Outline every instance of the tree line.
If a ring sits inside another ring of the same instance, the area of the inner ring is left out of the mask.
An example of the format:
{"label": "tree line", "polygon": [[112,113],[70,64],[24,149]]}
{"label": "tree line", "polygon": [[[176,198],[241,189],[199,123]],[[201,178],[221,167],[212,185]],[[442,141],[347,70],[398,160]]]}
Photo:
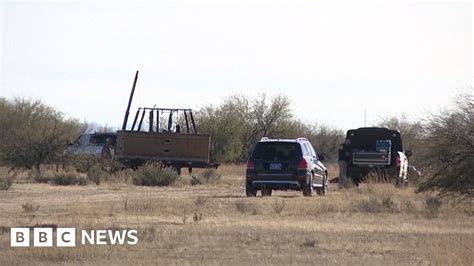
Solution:
{"label": "tree line", "polygon": [[[211,154],[216,161],[237,163],[246,161],[256,142],[264,136],[272,138],[288,138],[307,137],[316,148],[318,152],[324,154],[329,162],[336,162],[339,145],[344,141],[345,131],[325,124],[308,124],[295,117],[291,108],[291,103],[286,96],[280,95],[269,98],[263,94],[254,99],[239,95],[234,95],[227,98],[219,105],[207,105],[197,111],[196,122],[200,133],[206,133],[212,135]],[[472,89],[457,96],[449,109],[444,109],[435,114],[427,115],[423,120],[411,122],[404,115],[400,118],[391,117],[381,120],[375,125],[400,130],[404,147],[413,151],[410,162],[423,170],[425,179],[418,188],[419,191],[438,191],[443,195],[454,195],[472,199],[474,188],[474,94]],[[16,168],[39,169],[42,164],[53,164],[61,161],[64,149],[88,126],[75,119],[67,118],[59,111],[37,100],[18,99],[8,100],[0,97],[0,165],[6,166],[12,169]]]}
{"label": "tree line", "polygon": [[241,95],[234,95],[229,97],[219,106],[210,105],[203,107],[198,111],[197,122],[200,132],[210,133],[212,137],[212,144],[211,151],[215,160],[222,162],[242,162],[246,161],[256,142],[263,137],[276,138],[290,138],[307,137],[320,153],[324,153],[330,161],[336,160],[339,144],[343,142],[345,134],[342,130],[323,124],[307,124],[296,118],[291,109],[291,103],[286,96],[279,95],[269,99],[264,94],[253,100]]}
{"label": "tree line", "polygon": [[57,110],[37,100],[15,99],[10,101],[0,97],[0,164],[8,167],[12,170],[16,168],[24,168],[28,169],[35,168],[39,172],[41,164],[52,164],[56,163],[60,160],[69,141],[74,140],[84,128],[84,124],[78,122],[78,120],[65,118],[63,114]]}

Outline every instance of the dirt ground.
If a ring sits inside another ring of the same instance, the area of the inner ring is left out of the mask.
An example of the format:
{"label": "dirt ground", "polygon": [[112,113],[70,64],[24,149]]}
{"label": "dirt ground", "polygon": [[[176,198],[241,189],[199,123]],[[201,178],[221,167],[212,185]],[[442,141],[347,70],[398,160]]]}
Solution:
{"label": "dirt ground", "polygon": [[[415,194],[413,188],[398,189],[389,184],[371,184],[339,191],[332,184],[326,197],[303,198],[300,192],[276,192],[270,197],[245,198],[242,175],[222,175],[222,182],[213,185],[158,187],[139,187],[122,183],[89,184],[85,186],[54,186],[49,184],[15,183],[9,191],[0,191],[0,265],[47,265],[56,264],[67,265],[88,264],[146,265],[150,264],[167,265],[181,264],[230,265],[272,264],[297,265],[303,264],[360,265],[472,265],[474,261],[474,219],[471,208],[455,207],[444,201],[439,210],[426,205],[427,195]],[[139,233],[139,243],[133,246],[123,245],[79,245],[74,248],[14,248],[10,247],[10,227],[32,227],[50,225],[83,229],[137,229]]]}

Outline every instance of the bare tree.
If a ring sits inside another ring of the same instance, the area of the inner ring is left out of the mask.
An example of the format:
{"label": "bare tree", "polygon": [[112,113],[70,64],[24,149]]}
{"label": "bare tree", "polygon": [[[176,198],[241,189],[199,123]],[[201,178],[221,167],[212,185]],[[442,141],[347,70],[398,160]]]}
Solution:
{"label": "bare tree", "polygon": [[276,137],[289,138],[306,137],[312,144],[318,153],[326,155],[326,160],[331,161],[336,161],[339,147],[340,144],[344,141],[345,135],[344,131],[325,124],[306,124],[299,120],[292,120],[282,127],[285,131],[280,135]]}
{"label": "bare tree", "polygon": [[404,113],[400,118],[394,117],[388,117],[383,119],[377,123],[377,126],[384,127],[400,131],[402,138],[403,146],[405,150],[412,150],[413,155],[410,159],[411,163],[416,165],[422,161],[423,161],[423,155],[421,154],[423,147],[423,123],[419,121],[409,121]]}
{"label": "bare tree", "polygon": [[196,120],[201,131],[212,135],[212,149],[215,159],[223,162],[228,161],[242,161],[246,160],[251,150],[254,143],[263,136],[267,136],[271,137],[284,132],[283,125],[292,118],[290,107],[290,103],[287,97],[283,96],[277,96],[272,98],[268,102],[265,95],[261,95],[257,100],[252,101],[245,97],[240,95],[235,95],[226,99],[223,104],[217,107],[211,106],[202,107]]}
{"label": "bare tree", "polygon": [[439,191],[441,196],[452,196],[462,200],[472,200],[474,195],[474,90],[467,93],[459,95],[454,102],[454,107],[450,110],[444,110],[438,114],[432,116],[425,127],[425,134],[423,159],[424,171],[428,176],[426,180],[419,186],[418,191]]}
{"label": "bare tree", "polygon": [[262,94],[258,99],[254,101],[251,106],[247,101],[247,106],[246,119],[242,122],[243,130],[241,138],[242,146],[241,153],[239,157],[240,162],[246,160],[250,154],[254,144],[261,138],[265,136],[270,137],[277,137],[281,135],[285,132],[285,127],[293,117],[290,109],[291,104],[289,100],[286,96],[280,95],[276,96],[270,100],[270,103],[267,103],[267,99],[265,94]]}
{"label": "bare tree", "polygon": [[226,99],[222,105],[216,107],[212,106],[203,107],[199,112],[197,123],[201,131],[212,135],[212,152],[216,160],[223,162],[241,162],[246,160],[249,156],[256,142],[261,138],[265,136],[272,138],[288,138],[307,137],[316,147],[318,152],[326,154],[329,160],[335,160],[340,143],[342,143],[344,138],[344,131],[325,125],[308,125],[294,118],[291,111],[291,103],[287,97],[280,95],[267,99],[266,95],[260,95],[257,99],[253,100],[241,95],[235,95]]}

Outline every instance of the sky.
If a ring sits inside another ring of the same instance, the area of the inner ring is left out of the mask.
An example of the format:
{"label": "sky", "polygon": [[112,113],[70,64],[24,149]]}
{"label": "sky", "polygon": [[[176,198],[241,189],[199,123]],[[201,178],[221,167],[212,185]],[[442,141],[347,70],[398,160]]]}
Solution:
{"label": "sky", "polygon": [[281,94],[291,99],[294,116],[308,123],[327,124],[345,130],[373,124],[385,117],[406,115],[409,120],[420,119],[427,113],[449,105],[455,94],[472,87],[473,75],[472,3],[386,2],[361,2],[273,3],[269,1],[216,3],[195,1],[178,3],[162,2],[14,2],[2,1],[0,5],[1,43],[0,96],[10,99],[17,97],[39,99],[72,117],[114,127],[121,126],[136,69],[140,71],[132,112],[139,106],[154,106],[198,109],[209,104],[218,105],[228,96],[242,94],[256,100],[264,93],[269,97]]}

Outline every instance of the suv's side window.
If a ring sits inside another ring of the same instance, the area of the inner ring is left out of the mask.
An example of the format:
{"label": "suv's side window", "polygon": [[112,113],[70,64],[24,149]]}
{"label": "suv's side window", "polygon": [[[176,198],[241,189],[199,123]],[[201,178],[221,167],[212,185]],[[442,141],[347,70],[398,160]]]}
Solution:
{"label": "suv's side window", "polygon": [[306,148],[307,152],[308,157],[309,156],[312,156],[311,152],[311,148],[310,150],[309,146],[307,142],[305,143],[304,144]]}
{"label": "suv's side window", "polygon": [[313,157],[314,156],[317,160],[317,154],[314,149],[312,145],[309,143],[308,142],[309,149]]}
{"label": "suv's side window", "polygon": [[308,156],[310,154],[308,150],[308,146],[307,148],[306,143],[302,143],[301,145],[303,153],[303,156]]}

